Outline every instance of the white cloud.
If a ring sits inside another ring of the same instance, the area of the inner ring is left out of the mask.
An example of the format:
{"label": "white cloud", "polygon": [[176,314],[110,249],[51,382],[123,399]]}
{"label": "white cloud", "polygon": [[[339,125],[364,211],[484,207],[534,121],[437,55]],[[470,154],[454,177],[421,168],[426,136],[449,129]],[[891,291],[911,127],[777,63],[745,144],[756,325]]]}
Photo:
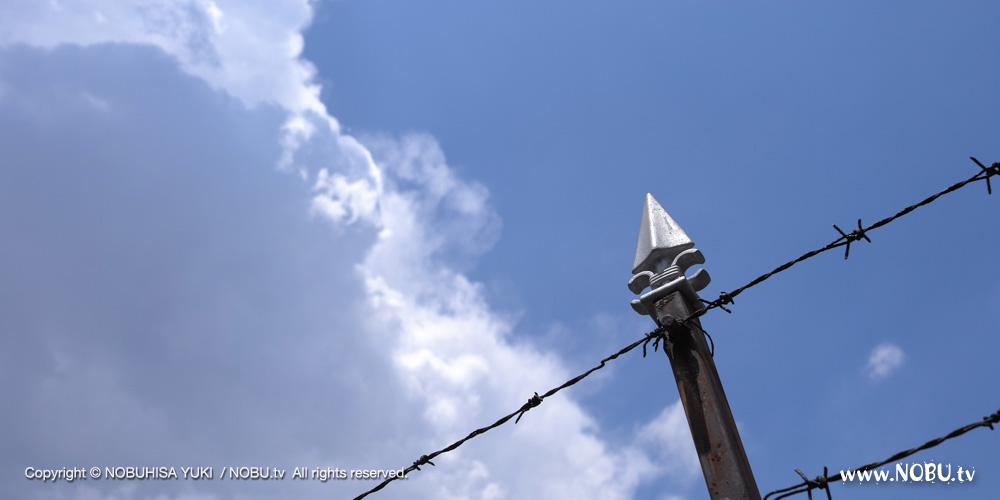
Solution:
{"label": "white cloud", "polygon": [[298,58],[303,44],[300,32],[309,24],[312,13],[308,0],[277,2],[260,1],[148,0],[132,2],[110,2],[95,0],[49,3],[32,0],[12,0],[4,4],[6,15],[0,18],[0,46],[21,43],[42,47],[52,47],[65,43],[88,45],[109,42],[151,44],[176,57],[186,72],[204,79],[216,88],[224,90],[251,106],[272,101],[296,113],[311,111],[325,115],[325,109],[319,99],[319,87],[311,81],[315,69],[308,62]]}
{"label": "white cloud", "polygon": [[894,373],[903,365],[905,358],[903,350],[899,347],[890,343],[883,343],[873,349],[869,357],[867,368],[869,377],[874,380],[885,379]]}
{"label": "white cloud", "polygon": [[[5,15],[0,18],[0,47],[20,43],[49,48],[64,44],[90,45],[104,43],[129,43],[154,45],[176,58],[183,70],[234,96],[249,107],[265,104],[276,104],[287,110],[288,116],[282,141],[285,151],[277,166],[287,169],[293,166],[291,158],[302,143],[309,140],[317,124],[339,136],[340,125],[327,111],[320,99],[320,86],[313,81],[316,71],[313,65],[300,57],[304,42],[301,32],[311,21],[312,11],[309,0],[271,1],[149,0],[134,2],[108,2],[100,0],[83,0],[71,2],[40,2],[33,0],[13,0],[4,4]],[[343,155],[355,155],[364,160],[365,153],[349,136],[339,138]],[[300,174],[308,175],[307,169],[299,167]]]}
{"label": "white cloud", "polygon": [[322,215],[335,222],[352,223],[360,219],[371,222],[375,221],[378,198],[378,193],[371,182],[367,179],[357,179],[351,182],[343,174],[332,174],[325,168],[320,170],[313,189],[317,194],[312,197],[312,212]]}
{"label": "white cloud", "polygon": [[[513,345],[508,339],[512,326],[492,312],[483,297],[479,286],[449,267],[439,256],[450,251],[469,252],[487,248],[496,238],[498,220],[489,207],[486,189],[455,177],[432,137],[416,134],[397,141],[384,137],[370,140],[374,158],[385,175],[385,188],[380,195],[380,236],[359,268],[364,275],[378,331],[390,331],[400,381],[422,400],[424,421],[436,431],[438,444],[449,442],[523,404],[534,390],[556,386],[572,376],[558,360],[527,345]],[[506,431],[501,444],[479,451],[473,463],[451,462],[466,480],[438,471],[428,478],[435,486],[434,496],[449,498],[519,498],[529,496],[588,498],[626,498],[639,480],[654,472],[644,455],[630,449],[616,449],[598,438],[596,425],[577,404],[560,394],[526,415],[517,429]]]}
{"label": "white cloud", "polygon": [[[279,165],[312,179],[310,210],[341,228],[354,224],[371,229],[375,239],[354,266],[367,298],[362,310],[331,304],[349,318],[340,324],[362,324],[363,331],[329,333],[338,342],[350,334],[390,347],[384,352],[358,349],[360,360],[340,353],[336,368],[318,365],[358,384],[336,395],[356,398],[366,383],[408,397],[383,400],[372,390],[370,406],[390,405],[392,410],[371,419],[390,424],[388,429],[361,429],[342,440],[364,437],[386,440],[367,460],[393,461],[402,449],[423,451],[449,442],[523,404],[533,391],[554,387],[572,376],[558,357],[510,338],[514,325],[490,309],[479,285],[463,274],[458,263],[490,248],[499,236],[500,220],[490,206],[487,188],[457,176],[430,135],[376,136],[360,140],[343,132],[320,100],[312,64],[300,58],[303,30],[312,16],[309,2],[152,1],[123,3],[87,1],[62,3],[14,2],[0,21],[1,44],[25,43],[46,48],[65,43],[87,45],[109,42],[153,45],[176,59],[180,68],[251,107],[277,103],[287,114],[282,130]],[[628,442],[616,443],[602,436],[598,423],[571,396],[560,393],[526,415],[520,425],[495,431],[495,435],[438,459],[439,468],[422,472],[426,479],[389,494],[396,497],[473,498],[630,498],[640,483],[664,474],[691,476],[690,441],[679,403],[666,409]],[[246,331],[266,334],[232,318],[256,317],[255,301],[232,291],[208,302],[221,337],[207,339],[201,347],[216,354],[232,348]],[[108,406],[126,406],[136,415],[150,414],[167,441],[181,409],[148,410],[123,390]],[[135,362],[123,356],[117,369],[91,374],[103,387],[114,388],[116,378],[128,378]],[[276,356],[270,368],[284,367],[300,355],[283,357],[267,349],[247,354],[252,357]],[[114,95],[85,94],[94,108],[119,107]],[[235,374],[257,370],[251,363],[226,356]],[[395,416],[412,413],[420,418],[417,436]],[[223,258],[208,260],[207,272],[232,263]],[[345,280],[328,284],[351,293],[356,285]],[[200,443],[201,448],[250,445],[221,442]],[[300,454],[327,459],[339,455],[311,450]],[[223,246],[227,251],[244,247],[239,240]],[[291,390],[284,401],[300,402]],[[214,411],[233,411],[219,402]],[[267,421],[265,413],[245,415]]]}
{"label": "white cloud", "polygon": [[[275,139],[284,114],[274,109],[247,110],[235,100],[182,73],[157,48],[116,44],[43,50],[21,47],[0,50],[0,73],[13,103],[0,108],[0,149],[19,160],[7,167],[0,200],[0,232],[9,235],[0,264],[0,342],[0,378],[22,382],[3,387],[5,432],[0,433],[5,468],[45,464],[242,466],[247,464],[360,466],[402,462],[380,441],[385,429],[400,429],[406,415],[390,359],[372,345],[363,325],[363,283],[354,270],[375,231],[353,231],[352,238],[332,238],[326,225],[308,218],[308,185],[271,169],[282,149]],[[189,487],[197,493],[225,493],[219,498],[316,497],[321,493],[287,483],[279,490],[215,482],[171,485],[136,483],[137,491],[122,498],[153,498]],[[46,490],[27,480],[0,485],[0,498],[82,498],[90,493],[121,496],[113,482],[80,483],[91,489]],[[110,101],[108,112],[96,113],[82,92]],[[34,119],[40,108],[48,119]]]}
{"label": "white cloud", "polygon": [[701,472],[700,462],[697,455],[682,403],[678,401],[663,409],[659,415],[640,430],[637,438],[640,444],[651,447],[658,464],[663,467],[668,475],[674,478],[689,480],[699,476]]}

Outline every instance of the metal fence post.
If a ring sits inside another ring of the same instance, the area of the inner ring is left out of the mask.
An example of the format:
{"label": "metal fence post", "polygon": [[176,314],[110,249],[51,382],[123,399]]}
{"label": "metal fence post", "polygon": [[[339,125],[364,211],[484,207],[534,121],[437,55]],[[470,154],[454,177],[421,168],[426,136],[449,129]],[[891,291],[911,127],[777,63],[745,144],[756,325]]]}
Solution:
{"label": "metal fence post", "polygon": [[[689,277],[684,274],[691,265],[704,264],[704,258],[687,235],[651,194],[647,194],[640,231],[630,290],[642,296],[631,304],[638,313],[650,315],[666,332],[664,351],[669,359],[699,458],[710,496],[714,500],[760,500],[760,495],[715,365],[699,321],[691,315],[704,308],[696,292],[709,284],[710,278],[702,268]],[[643,294],[648,286],[651,290]]]}

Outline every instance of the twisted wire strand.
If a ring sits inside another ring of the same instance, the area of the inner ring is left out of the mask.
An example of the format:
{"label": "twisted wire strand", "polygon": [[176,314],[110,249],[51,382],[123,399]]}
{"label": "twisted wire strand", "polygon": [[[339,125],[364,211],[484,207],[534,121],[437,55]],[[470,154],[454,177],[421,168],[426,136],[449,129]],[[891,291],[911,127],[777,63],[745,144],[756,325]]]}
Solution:
{"label": "twisted wire strand", "polygon": [[[665,338],[665,330],[662,326],[648,333],[644,337],[623,348],[617,352],[601,360],[599,364],[539,396],[537,392],[529,400],[517,410],[499,419],[491,425],[474,430],[467,436],[440,450],[422,456],[404,471],[403,477],[414,470],[420,470],[419,466],[427,464],[434,465],[431,460],[439,455],[452,451],[471,439],[477,436],[502,425],[511,419],[516,417],[515,424],[528,411],[540,405],[543,400],[566,388],[576,384],[594,372],[605,367],[606,363],[615,359],[642,345],[644,357],[646,353],[646,345],[650,342],[654,342],[654,351],[659,341]],[[400,479],[400,475],[386,479],[376,486],[362,494],[353,499],[358,500],[382,489],[391,482]]]}
{"label": "twisted wire strand", "polygon": [[845,260],[849,253],[850,243],[862,239],[869,241],[866,233],[882,227],[911,212],[922,206],[928,205],[944,195],[955,191],[969,184],[980,181],[986,181],[988,188],[988,193],[992,194],[989,182],[990,177],[1000,174],[1000,162],[994,163],[989,167],[985,167],[973,157],[969,157],[982,169],[968,179],[956,183],[926,198],[866,227],[862,227],[860,218],[858,222],[858,229],[850,233],[844,233],[835,224],[834,227],[842,236],[822,247],[804,254],[777,267],[771,271],[759,276],[748,283],[729,292],[722,292],[719,299],[708,303],[706,308],[696,313],[690,317],[698,317],[705,314],[709,310],[720,307],[729,312],[724,305],[733,303],[734,298],[745,291],[786,270],[798,263],[816,256],[822,253],[846,245]]}
{"label": "twisted wire strand", "polygon": [[[1000,409],[997,412],[985,417],[980,421],[972,423],[954,430],[946,435],[931,440],[917,447],[901,451],[882,461],[875,462],[858,467],[854,471],[861,472],[877,468],[902,459],[921,451],[934,447],[946,441],[957,437],[979,427],[987,427],[993,430],[993,424],[1000,423]],[[764,500],[768,500],[773,495],[779,495],[773,500],[778,500],[804,492],[808,493],[811,499],[811,489],[825,489],[829,498],[829,483],[842,480],[842,472],[832,476],[826,476],[826,471],[824,467],[824,475],[820,476],[813,480],[805,479],[802,483],[789,487],[773,491],[764,496]],[[800,471],[796,470],[801,477],[806,478]]]}

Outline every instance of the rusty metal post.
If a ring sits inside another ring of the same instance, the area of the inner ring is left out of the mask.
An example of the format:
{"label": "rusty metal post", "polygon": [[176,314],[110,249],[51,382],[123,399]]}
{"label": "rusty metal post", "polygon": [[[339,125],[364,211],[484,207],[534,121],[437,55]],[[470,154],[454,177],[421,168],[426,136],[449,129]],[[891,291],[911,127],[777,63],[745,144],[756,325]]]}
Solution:
{"label": "rusty metal post", "polygon": [[647,195],[632,279],[628,287],[637,295],[648,287],[653,289],[632,302],[633,309],[642,314],[648,314],[668,331],[664,351],[669,359],[699,458],[710,496],[714,500],[760,500],[760,495],[715,365],[698,320],[682,321],[704,307],[695,292],[708,284],[710,278],[703,268],[690,277],[685,276],[686,269],[695,264],[704,264],[704,258],[680,227],[651,195]]}
{"label": "rusty metal post", "polygon": [[669,359],[691,431],[711,499],[747,500],[757,500],[761,498],[714,362],[697,319],[689,321],[687,325],[680,323],[676,318],[686,318],[692,311],[686,305],[680,293],[674,293],[656,303],[655,312],[658,322],[666,327],[668,336],[664,351]]}

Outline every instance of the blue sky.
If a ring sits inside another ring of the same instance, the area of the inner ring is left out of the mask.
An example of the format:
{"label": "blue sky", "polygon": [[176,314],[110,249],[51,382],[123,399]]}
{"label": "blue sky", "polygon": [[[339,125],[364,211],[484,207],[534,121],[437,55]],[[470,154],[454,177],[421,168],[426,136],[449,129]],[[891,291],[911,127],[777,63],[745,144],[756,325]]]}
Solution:
{"label": "blue sky", "polygon": [[[157,0],[124,5],[113,2],[7,2],[0,10],[0,249],[0,372],[3,378],[2,497],[49,499],[163,499],[352,498],[375,484],[363,480],[294,482],[98,481],[46,484],[24,478],[24,468],[148,466],[399,468],[516,408],[640,337],[654,325],[631,311],[630,274],[644,195],[652,192],[702,250],[713,281],[701,296],[713,298],[837,236],[831,226],[873,222],[977,172],[969,157],[999,162],[997,6],[984,1],[945,6],[929,2],[735,5],[727,3],[607,3],[328,1],[246,2]],[[715,310],[702,320],[717,345],[715,358],[762,494],[797,482],[796,467],[813,476],[885,458],[998,410],[993,370],[1000,345],[1000,267],[995,263],[997,198],[978,182],[871,233],[872,243],[854,243],[849,261],[835,249],[740,295],[731,315]],[[371,498],[614,498],[651,500],[708,498],[666,358],[633,352],[510,424],[478,438]],[[987,498],[1000,484],[996,435],[980,429],[902,463],[933,461],[977,470],[968,484],[836,484],[835,498]]]}

